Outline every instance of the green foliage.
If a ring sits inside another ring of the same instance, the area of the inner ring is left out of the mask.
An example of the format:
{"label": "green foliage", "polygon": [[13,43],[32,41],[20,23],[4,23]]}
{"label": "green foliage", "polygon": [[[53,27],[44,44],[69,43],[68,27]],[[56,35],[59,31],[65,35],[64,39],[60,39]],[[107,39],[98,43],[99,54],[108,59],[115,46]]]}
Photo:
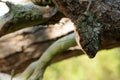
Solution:
{"label": "green foliage", "polygon": [[50,66],[46,71],[44,77],[44,79],[42,80],[119,80],[120,78],[120,48],[116,48],[116,49],[107,50],[103,50],[99,52],[98,52],[97,56],[93,59],[90,59],[85,55],[78,57],[73,58],[60,62]]}

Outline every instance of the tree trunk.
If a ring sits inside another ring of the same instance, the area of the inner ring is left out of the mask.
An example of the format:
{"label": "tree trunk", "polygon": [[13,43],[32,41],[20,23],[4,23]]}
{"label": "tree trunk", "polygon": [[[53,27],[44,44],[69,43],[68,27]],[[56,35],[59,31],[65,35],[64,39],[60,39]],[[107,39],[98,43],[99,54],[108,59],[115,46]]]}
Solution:
{"label": "tree trunk", "polygon": [[[53,0],[53,1],[60,10],[61,11],[75,23],[76,24],[75,28],[76,36],[77,37],[79,38],[75,40],[82,46],[82,47],[84,51],[89,57],[93,57],[95,56],[97,51],[101,49],[103,49],[109,47],[120,46],[120,12],[120,1],[118,0],[103,0],[105,1],[99,0],[86,0],[82,1],[78,0]],[[105,45],[106,43],[107,45],[107,46]],[[79,39],[80,37],[80,41]],[[104,45],[106,46],[103,46]]]}

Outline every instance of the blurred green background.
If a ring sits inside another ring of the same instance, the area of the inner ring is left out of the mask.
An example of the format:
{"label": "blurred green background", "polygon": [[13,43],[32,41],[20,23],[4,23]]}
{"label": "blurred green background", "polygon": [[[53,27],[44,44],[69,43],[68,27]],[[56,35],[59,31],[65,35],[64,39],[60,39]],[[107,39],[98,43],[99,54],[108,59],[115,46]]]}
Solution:
{"label": "blurred green background", "polygon": [[77,57],[72,58],[56,63],[48,67],[45,73],[43,80],[120,80],[120,48],[114,48],[116,49],[106,50],[99,51],[94,59],[90,59],[85,55],[84,55]]}

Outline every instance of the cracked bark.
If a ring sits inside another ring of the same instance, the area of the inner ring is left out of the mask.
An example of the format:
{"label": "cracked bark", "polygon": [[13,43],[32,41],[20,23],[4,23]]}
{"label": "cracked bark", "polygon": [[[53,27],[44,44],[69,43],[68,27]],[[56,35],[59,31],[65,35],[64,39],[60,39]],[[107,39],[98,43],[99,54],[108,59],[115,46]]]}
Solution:
{"label": "cracked bark", "polygon": [[[77,31],[79,34],[80,40],[79,42],[82,46],[84,50],[87,54],[90,57],[94,57],[96,54],[98,50],[109,47],[112,47],[113,45],[120,46],[120,15],[120,1],[118,0],[104,0],[106,1],[98,0],[92,0],[91,5],[90,3],[89,9],[90,10],[86,11],[88,7],[89,3],[89,0],[82,1],[76,0],[53,0],[53,1],[60,10],[61,11],[68,17],[76,24]],[[103,46],[103,45],[107,44],[107,46]]]}

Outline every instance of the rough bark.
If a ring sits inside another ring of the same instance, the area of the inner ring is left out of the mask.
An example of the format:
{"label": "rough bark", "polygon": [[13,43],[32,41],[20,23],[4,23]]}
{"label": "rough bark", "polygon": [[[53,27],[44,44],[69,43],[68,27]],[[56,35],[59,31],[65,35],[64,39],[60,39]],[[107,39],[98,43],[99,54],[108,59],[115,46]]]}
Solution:
{"label": "rough bark", "polygon": [[[120,44],[120,15],[120,1],[118,0],[96,0],[76,0],[53,0],[53,1],[60,10],[61,11],[68,17],[76,24],[76,31],[78,34],[77,38],[78,37],[81,39],[79,40],[75,40],[78,41],[78,44],[81,44],[83,49],[84,49],[85,53],[87,53],[89,57],[93,57],[95,56],[97,51],[106,47],[108,46],[101,46],[108,43],[109,45],[109,47],[111,47],[113,43],[117,45],[115,46],[119,46]],[[110,44],[107,42],[111,42]]]}
{"label": "rough bark", "polygon": [[[75,32],[77,44],[80,45],[84,53],[86,53],[89,57],[93,58],[96,54],[98,50],[103,49],[111,48],[115,47],[120,46],[120,15],[120,1],[118,0],[93,0],[68,0],[52,0],[59,9],[60,11],[64,13],[64,15],[70,18],[75,24]],[[12,37],[5,36],[1,38],[1,46],[4,48],[5,48],[6,44],[8,44],[10,46],[7,50],[11,49],[10,50],[11,55],[7,55],[10,53],[6,53],[6,55],[2,56],[1,57],[4,63],[5,59],[10,60],[10,57],[13,55],[18,59],[17,55],[21,54],[23,55],[19,57],[21,57],[26,55],[27,56],[25,60],[26,61],[27,61],[38,58],[37,56],[42,54],[44,50],[55,41],[56,41],[57,39],[59,44],[59,39],[62,40],[61,36],[62,37],[65,36],[73,32],[73,29],[69,31],[65,30],[66,33],[60,33],[59,36],[52,35],[54,36],[54,38],[50,38],[50,35],[58,33],[59,29],[58,31],[54,26],[54,28],[56,31],[57,32],[51,31],[46,32],[50,34],[43,33],[50,27],[34,27],[34,28],[21,31],[16,34],[11,36]],[[42,78],[43,72],[44,74],[44,69],[42,68],[46,68],[46,65],[50,64],[51,60],[54,60],[51,62],[55,62],[58,60],[65,59],[67,56],[67,58],[72,56],[81,55],[79,54],[74,54],[79,51],[80,51],[79,48],[75,48],[71,50],[66,51],[70,54],[65,54],[66,52],[62,52],[63,54],[61,54],[54,53],[54,55],[51,55],[46,52],[41,56],[44,58],[41,58],[37,61],[39,64],[35,64],[37,63],[35,62],[34,66],[32,65],[32,69],[29,68],[30,66],[27,68],[30,69],[30,73],[29,73],[25,71],[25,75],[27,75],[27,76],[22,76],[23,80],[27,80],[27,77],[28,76],[32,76],[28,79],[30,80],[39,79],[37,78]],[[21,62],[17,64],[14,63],[16,62],[10,62],[15,65],[11,67],[14,67],[17,65],[17,66],[24,62],[24,59],[23,61],[19,61]],[[50,55],[50,59],[46,59],[45,62],[46,63],[42,63],[46,57],[47,54]],[[65,26],[67,22],[66,22],[63,24],[62,22],[62,26],[65,27],[64,24]],[[43,36],[45,36],[43,40],[42,42],[41,40]],[[32,53],[39,53],[35,55],[34,54],[34,57]],[[38,37],[38,34],[42,34],[42,35]],[[65,29],[60,28],[60,31]],[[49,4],[51,3],[46,3],[43,5]],[[74,40],[74,38],[72,35],[72,40]],[[30,43],[25,44],[26,41]],[[55,55],[58,57],[57,58],[53,56]],[[6,38],[10,41],[8,41],[4,38]],[[18,42],[13,42],[16,40]],[[37,52],[40,50],[42,52]],[[66,49],[70,47],[70,46],[66,48],[65,49]],[[41,64],[44,64],[42,66],[40,64]],[[52,48],[54,45],[53,43]],[[5,50],[4,49],[0,49],[3,50]],[[37,67],[35,67],[36,65],[37,65]],[[41,75],[38,74],[41,73]],[[39,47],[40,49],[37,48]],[[65,51],[64,49],[62,50]],[[45,58],[44,56],[45,53]],[[24,75],[24,71],[23,74]]]}

